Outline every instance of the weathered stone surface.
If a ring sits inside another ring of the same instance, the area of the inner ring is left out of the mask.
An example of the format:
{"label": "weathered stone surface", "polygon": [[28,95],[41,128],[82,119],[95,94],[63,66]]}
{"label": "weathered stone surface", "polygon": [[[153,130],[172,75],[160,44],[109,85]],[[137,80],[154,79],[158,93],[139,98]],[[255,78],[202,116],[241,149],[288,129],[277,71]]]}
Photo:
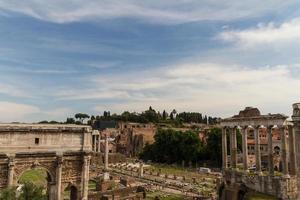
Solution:
{"label": "weathered stone surface", "polygon": [[9,185],[16,185],[24,172],[30,169],[39,168],[45,169],[48,173],[49,179],[49,187],[50,200],[61,200],[63,191],[68,187],[72,186],[76,188],[76,199],[87,200],[87,184],[90,160],[86,160],[91,150],[91,129],[87,126],[63,125],[19,124],[0,124],[0,190]]}

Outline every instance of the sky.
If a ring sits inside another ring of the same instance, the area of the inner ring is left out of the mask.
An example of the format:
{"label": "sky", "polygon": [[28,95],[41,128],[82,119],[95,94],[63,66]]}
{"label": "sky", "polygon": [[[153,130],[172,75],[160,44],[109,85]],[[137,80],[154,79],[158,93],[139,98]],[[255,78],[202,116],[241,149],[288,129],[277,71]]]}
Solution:
{"label": "sky", "polygon": [[0,0],[0,122],[35,122],[43,120],[64,120],[78,112],[97,115],[106,110],[120,114],[123,110],[140,112],[151,106],[157,110],[193,111],[217,117],[230,117],[246,106],[258,107],[262,113],[282,113],[290,116],[292,109],[292,104],[300,101],[300,2],[296,0],[243,0],[124,0],[120,1],[112,0],[42,0]]}

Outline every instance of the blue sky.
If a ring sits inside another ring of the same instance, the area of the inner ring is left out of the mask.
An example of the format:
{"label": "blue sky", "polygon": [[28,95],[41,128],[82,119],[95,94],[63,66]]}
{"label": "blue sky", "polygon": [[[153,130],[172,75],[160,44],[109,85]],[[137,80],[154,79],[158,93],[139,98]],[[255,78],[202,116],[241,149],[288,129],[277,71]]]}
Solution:
{"label": "blue sky", "polygon": [[125,0],[121,1],[107,0],[90,1],[76,0],[49,0],[44,1],[34,0],[21,1],[13,0],[0,0],[0,113],[0,121],[5,122],[15,121],[30,122],[45,120],[63,120],[77,112],[84,112],[92,114],[102,113],[106,110],[119,113],[124,110],[141,111],[151,106],[159,110],[198,111],[209,115],[225,117],[233,115],[245,106],[258,106],[263,113],[283,113],[289,115],[291,111],[291,104],[300,101],[299,85],[300,57],[300,2],[295,0],[288,1],[270,0],[261,1],[255,0],[247,1],[229,0],[177,0]]}

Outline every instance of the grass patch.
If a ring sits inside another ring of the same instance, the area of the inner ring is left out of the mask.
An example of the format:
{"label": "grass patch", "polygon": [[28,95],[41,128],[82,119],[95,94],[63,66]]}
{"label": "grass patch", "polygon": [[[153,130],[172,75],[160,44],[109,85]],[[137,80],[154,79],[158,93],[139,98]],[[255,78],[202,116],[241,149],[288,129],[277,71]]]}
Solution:
{"label": "grass patch", "polygon": [[93,181],[89,181],[88,186],[89,190],[96,190],[96,182]]}
{"label": "grass patch", "polygon": [[23,173],[19,180],[19,184],[20,183],[30,182],[39,187],[47,187],[47,177],[48,175],[46,170],[44,169],[31,169],[33,170],[28,170]]}
{"label": "grass patch", "polygon": [[147,193],[147,195],[146,200],[155,200],[156,196],[157,198],[158,196],[159,200],[184,200],[185,198],[183,196],[171,194],[166,193],[159,191],[155,191],[157,192],[151,192]]}

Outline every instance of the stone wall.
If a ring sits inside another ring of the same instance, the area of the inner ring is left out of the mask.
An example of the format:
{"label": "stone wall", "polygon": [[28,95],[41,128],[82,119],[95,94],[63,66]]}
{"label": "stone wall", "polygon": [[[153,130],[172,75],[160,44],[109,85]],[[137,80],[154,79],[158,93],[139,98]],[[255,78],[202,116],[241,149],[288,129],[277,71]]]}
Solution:
{"label": "stone wall", "polygon": [[90,126],[59,125],[55,125],[27,124],[0,124],[0,152],[7,154],[19,152],[51,152],[70,151],[74,151],[91,150],[91,141]]}

